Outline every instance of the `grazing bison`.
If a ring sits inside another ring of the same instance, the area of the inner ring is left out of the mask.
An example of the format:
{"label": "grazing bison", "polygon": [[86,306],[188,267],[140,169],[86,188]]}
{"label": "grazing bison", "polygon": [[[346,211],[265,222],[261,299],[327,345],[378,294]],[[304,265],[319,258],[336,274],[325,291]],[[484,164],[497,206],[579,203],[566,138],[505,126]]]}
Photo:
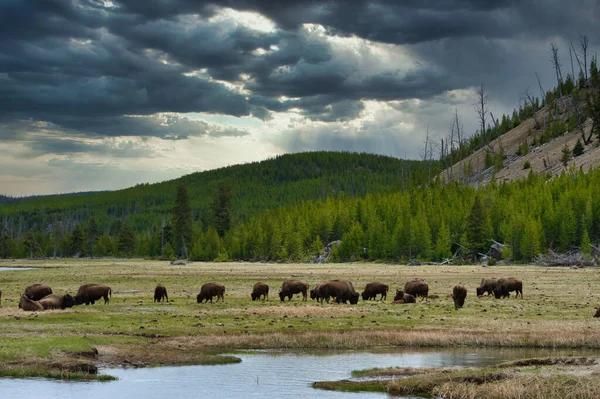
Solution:
{"label": "grazing bison", "polygon": [[33,300],[29,299],[25,294],[21,296],[19,304],[19,308],[21,308],[26,311],[43,311],[44,309],[42,305],[37,300]]}
{"label": "grazing bison", "polygon": [[397,289],[396,294],[393,301],[393,304],[415,303],[416,303],[416,299],[413,295],[405,293],[403,290]]}
{"label": "grazing bison", "polygon": [[202,303],[205,299],[208,304],[208,301],[212,302],[213,297],[217,297],[216,303],[220,298],[224,303],[225,286],[221,284],[215,283],[205,283],[201,288],[200,292],[197,296],[197,303]]}
{"label": "grazing bison", "polygon": [[332,280],[319,285],[319,294],[322,299],[324,299],[328,304],[331,297],[336,297],[335,301],[338,303],[345,303],[350,302],[350,304],[358,304],[359,294],[355,290],[353,286],[350,282],[342,280]]}
{"label": "grazing bison", "polygon": [[314,300],[316,300],[322,302],[323,297],[321,296],[320,289],[320,285],[319,283],[316,287],[311,290],[310,291],[310,298]]}
{"label": "grazing bison", "polygon": [[420,296],[420,297],[427,298],[428,296],[428,284],[424,280],[419,278],[415,278],[406,282],[404,288],[404,292],[413,296],[416,298]]}
{"label": "grazing bison", "polygon": [[51,309],[61,309],[70,308],[74,306],[75,302],[73,297],[69,293],[63,296],[55,294],[51,294],[46,296],[38,301],[42,306],[44,310]]}
{"label": "grazing bison", "polygon": [[104,298],[104,303],[107,304],[109,303],[109,296],[112,296],[112,290],[109,286],[102,284],[86,284],[81,286],[80,286],[75,297],[74,296],[75,305],[80,305],[85,303],[85,305],[93,304],[101,298]]}
{"label": "grazing bison", "polygon": [[513,278],[502,278],[497,281],[497,284],[494,290],[494,294],[496,299],[508,297],[510,296],[510,292],[515,291],[516,293],[516,297],[517,299],[520,292],[522,298],[523,298],[522,287],[522,283],[520,280]]}
{"label": "grazing bison", "polygon": [[490,278],[488,279],[484,278],[481,282],[479,287],[475,289],[478,297],[482,296],[486,292],[488,296],[493,293],[498,281],[496,278]]}
{"label": "grazing bison", "polygon": [[596,312],[594,316],[595,317],[600,317],[600,308],[599,306],[596,310]]}
{"label": "grazing bison", "polygon": [[42,284],[34,284],[29,286],[25,288],[24,294],[30,299],[36,301],[48,295],[52,294],[52,290],[50,286]]}
{"label": "grazing bison", "polygon": [[380,300],[385,300],[387,297],[387,293],[389,289],[388,285],[378,282],[371,282],[373,283],[368,283],[365,287],[364,291],[362,293],[362,299],[367,300],[376,299],[376,294],[381,294]]}
{"label": "grazing bison", "polygon": [[288,297],[288,301],[292,299],[293,295],[301,293],[303,297],[303,301],[307,301],[307,296],[309,285],[305,282],[297,280],[286,280],[282,285],[279,295],[281,301],[284,302],[285,298]]}
{"label": "grazing bison", "polygon": [[262,282],[258,282],[253,286],[253,290],[251,294],[252,301],[259,300],[262,296],[263,300],[268,300],[269,286],[266,284]]}
{"label": "grazing bison", "polygon": [[454,301],[455,306],[455,310],[457,310],[463,307],[467,295],[467,291],[465,287],[461,285],[456,285],[453,289],[452,297]]}
{"label": "grazing bison", "polygon": [[164,299],[167,303],[168,301],[168,296],[167,292],[166,287],[161,284],[159,284],[155,287],[154,296],[154,302],[160,302]]}

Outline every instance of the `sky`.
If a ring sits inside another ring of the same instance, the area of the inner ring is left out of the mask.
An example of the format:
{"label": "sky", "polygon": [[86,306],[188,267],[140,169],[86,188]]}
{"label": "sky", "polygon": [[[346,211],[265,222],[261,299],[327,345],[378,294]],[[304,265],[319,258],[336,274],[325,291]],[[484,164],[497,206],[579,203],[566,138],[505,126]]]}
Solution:
{"label": "sky", "polygon": [[488,108],[496,118],[517,108],[526,89],[539,96],[536,72],[545,91],[557,82],[550,60],[550,43],[557,45],[564,74],[570,72],[569,43],[577,47],[582,34],[588,36],[591,55],[600,51],[600,0],[384,0],[374,1],[362,0],[221,0],[2,0],[0,8],[0,194],[14,196],[117,189],[176,178],[185,174],[271,158],[284,153],[325,150],[366,152],[419,160],[427,133],[435,143],[447,135],[456,110],[468,137],[477,130],[476,89],[483,83],[488,97]]}

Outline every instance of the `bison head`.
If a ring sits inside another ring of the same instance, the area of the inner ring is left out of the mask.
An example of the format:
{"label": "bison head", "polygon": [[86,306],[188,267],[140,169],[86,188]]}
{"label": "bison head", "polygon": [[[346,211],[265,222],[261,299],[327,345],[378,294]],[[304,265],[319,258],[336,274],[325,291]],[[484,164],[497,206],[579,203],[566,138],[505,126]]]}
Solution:
{"label": "bison head", "polygon": [[253,302],[254,301],[258,299],[258,295],[257,294],[253,292],[252,294],[251,292],[251,296]]}
{"label": "bison head", "polygon": [[476,293],[478,297],[483,295],[484,293],[485,292],[486,292],[484,288],[479,287],[477,288],[476,289]]}
{"label": "bison head", "polygon": [[203,299],[201,294],[198,294],[197,297],[197,303],[201,303],[202,299]]}
{"label": "bison head", "polygon": [[63,304],[64,308],[70,308],[74,306],[75,305],[75,301],[73,297],[69,294],[65,294],[63,298]]}
{"label": "bison head", "polygon": [[359,299],[359,294],[356,292],[355,292],[351,294],[350,299],[350,304],[352,304],[354,305],[358,303]]}
{"label": "bison head", "polygon": [[594,316],[595,317],[600,317],[600,308],[599,306],[596,310],[596,312]]}
{"label": "bison head", "polygon": [[286,295],[285,296],[284,292],[280,292],[279,295],[281,301],[284,302]]}
{"label": "bison head", "polygon": [[368,300],[368,293],[365,291],[363,291],[362,294],[362,298],[364,301]]}

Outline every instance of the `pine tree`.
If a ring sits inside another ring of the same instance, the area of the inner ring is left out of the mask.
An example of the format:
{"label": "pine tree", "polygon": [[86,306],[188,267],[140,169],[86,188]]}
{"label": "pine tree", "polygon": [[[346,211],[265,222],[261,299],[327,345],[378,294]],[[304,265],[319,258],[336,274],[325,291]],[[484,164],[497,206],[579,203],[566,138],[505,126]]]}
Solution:
{"label": "pine tree", "polygon": [[451,246],[452,244],[449,230],[446,226],[444,219],[442,219],[438,232],[436,239],[435,252],[435,257],[438,259],[443,259],[452,257]]}
{"label": "pine tree", "polygon": [[575,145],[572,151],[572,155],[575,157],[582,155],[584,153],[584,149],[583,145],[580,140],[578,140]]}
{"label": "pine tree", "polygon": [[71,235],[71,254],[78,256],[84,256],[86,253],[86,244],[85,235],[83,230],[79,224],[74,229]]}
{"label": "pine tree", "polygon": [[467,220],[467,224],[466,233],[468,245],[467,246],[475,258],[478,258],[480,253],[487,253],[488,249],[488,239],[492,238],[490,221],[482,200],[479,194],[476,194],[474,202]]}
{"label": "pine tree", "polygon": [[232,222],[231,210],[233,194],[233,187],[229,184],[223,181],[220,181],[217,186],[217,190],[210,203],[211,217],[211,223],[212,225],[218,233],[220,237],[223,237],[227,231],[231,228]]}
{"label": "pine tree", "polygon": [[117,238],[117,247],[119,254],[130,257],[132,256],[136,245],[136,238],[135,233],[127,217],[123,222],[119,231]]}
{"label": "pine tree", "polygon": [[40,246],[32,231],[28,231],[26,235],[23,243],[24,249],[28,258],[35,258],[41,256],[42,251]]}
{"label": "pine tree", "polygon": [[187,257],[188,253],[188,249],[191,245],[193,233],[193,220],[192,211],[189,198],[186,187],[180,183],[177,193],[172,212],[173,230],[173,241],[175,245],[176,254],[181,257]]}
{"label": "pine tree", "polygon": [[93,215],[89,217],[87,226],[86,231],[86,250],[87,254],[92,254],[94,245],[98,239],[98,225]]}
{"label": "pine tree", "polygon": [[592,259],[592,256],[591,243],[589,235],[586,229],[584,229],[580,245],[580,251],[583,256],[588,260]]}

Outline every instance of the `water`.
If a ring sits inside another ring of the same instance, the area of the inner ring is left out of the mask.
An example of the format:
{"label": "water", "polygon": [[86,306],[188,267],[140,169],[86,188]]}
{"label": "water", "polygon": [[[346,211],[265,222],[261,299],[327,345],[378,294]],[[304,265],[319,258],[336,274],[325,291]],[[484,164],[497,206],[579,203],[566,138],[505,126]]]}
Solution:
{"label": "water", "polygon": [[29,270],[33,270],[37,268],[25,267],[21,268],[21,267],[16,268],[14,267],[0,267],[0,272],[5,271],[14,271]]}
{"label": "water", "polygon": [[461,366],[484,366],[508,360],[532,356],[564,356],[582,353],[570,351],[557,352],[516,350],[512,351],[498,350],[462,350],[441,352],[411,351],[388,353],[346,352],[340,353],[284,353],[262,352],[251,354],[234,355],[242,359],[242,363],[216,366],[190,366],[125,369],[118,368],[102,369],[103,373],[115,376],[120,380],[109,382],[70,382],[41,379],[0,379],[0,397],[13,399],[30,398],[66,399],[71,398],[125,398],[129,399],[206,397],[211,398],[292,398],[317,397],[321,399],[340,398],[382,399],[388,396],[380,393],[353,393],[316,390],[310,386],[313,381],[351,379],[351,371],[377,367],[438,367]]}

